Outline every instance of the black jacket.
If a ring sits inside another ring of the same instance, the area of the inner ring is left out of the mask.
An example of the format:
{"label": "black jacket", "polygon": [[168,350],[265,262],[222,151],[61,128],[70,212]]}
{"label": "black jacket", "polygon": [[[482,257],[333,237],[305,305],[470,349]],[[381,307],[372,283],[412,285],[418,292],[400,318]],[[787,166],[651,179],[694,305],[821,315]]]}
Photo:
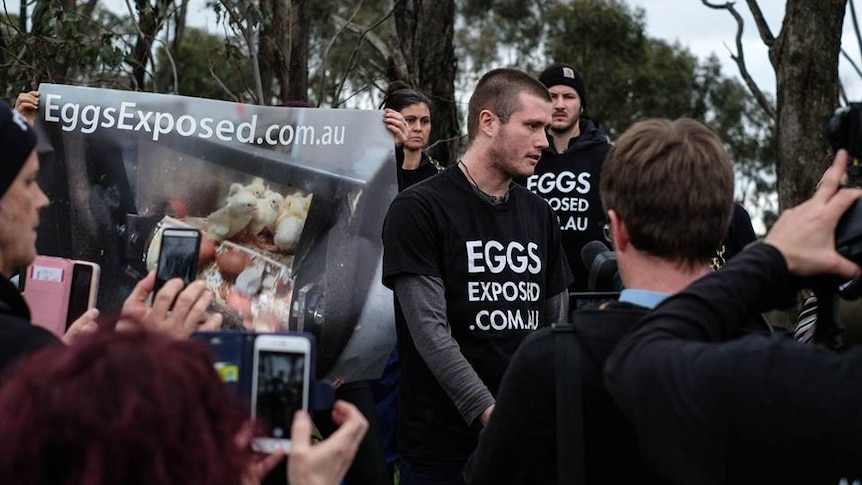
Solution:
{"label": "black jacket", "polygon": [[862,430],[862,349],[855,347],[838,354],[818,345],[803,344],[785,336],[750,335],[726,343],[753,314],[785,303],[793,294],[784,258],[773,246],[756,243],[734,257],[723,269],[704,277],[680,293],[667,299],[643,319],[617,346],[605,366],[606,385],[617,404],[634,425],[638,439],[649,461],[676,484],[762,484],[767,483],[836,484],[840,477],[862,478],[862,447],[858,446]]}
{"label": "black jacket", "polygon": [[[465,477],[470,485],[493,484],[556,485],[558,481],[556,407],[557,409],[554,333],[550,327],[533,332],[520,346],[506,372],[497,395],[497,403],[489,423],[480,435],[479,442],[465,469]],[[572,318],[584,351],[582,375],[571,377],[582,382],[584,411],[586,484],[661,483],[641,458],[631,425],[613,402],[605,388],[602,371],[605,362],[619,340],[648,312],[648,308],[613,301],[604,308],[581,309]]]}
{"label": "black jacket", "polygon": [[56,344],[60,342],[52,333],[43,328],[30,323],[30,312],[28,306],[15,285],[4,276],[0,276],[0,377],[7,373],[17,361],[49,345]]}

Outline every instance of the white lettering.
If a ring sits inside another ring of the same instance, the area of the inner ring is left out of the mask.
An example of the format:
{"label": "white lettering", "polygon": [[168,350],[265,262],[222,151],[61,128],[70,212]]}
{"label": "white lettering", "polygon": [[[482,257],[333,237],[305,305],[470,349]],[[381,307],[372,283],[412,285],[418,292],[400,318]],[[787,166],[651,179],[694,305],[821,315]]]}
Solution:
{"label": "white lettering", "polygon": [[[173,130],[175,122],[173,116],[169,113],[163,113],[159,112],[155,114],[153,136],[153,140],[156,142],[161,134],[169,134]],[[166,124],[161,123],[163,120],[167,122]]]}
{"label": "white lettering", "polygon": [[[257,121],[257,115],[253,115],[251,122],[245,122],[241,123],[237,126],[236,133],[236,139],[243,143],[252,143],[254,139],[254,134],[256,129]],[[243,136],[243,132],[247,132],[247,135]]]}
{"label": "white lettering", "polygon": [[547,194],[554,191],[565,194],[576,192],[583,194],[589,193],[591,186],[590,179],[592,175],[588,172],[581,172],[577,174],[570,171],[563,171],[558,174],[552,173],[545,173],[539,176],[532,176],[527,179],[527,188],[536,193],[541,194]]}
{"label": "white lettering", "polygon": [[57,104],[54,104],[53,101],[62,99],[62,96],[53,94],[47,94],[46,99],[45,120],[49,122],[60,122],[59,116],[51,114],[56,110],[58,111],[61,107]]}
{"label": "white lettering", "polygon": [[117,128],[124,130],[132,130],[134,127],[130,124],[126,124],[125,121],[127,119],[134,119],[134,114],[130,111],[135,108],[136,104],[132,102],[122,102],[120,106],[119,122]]}

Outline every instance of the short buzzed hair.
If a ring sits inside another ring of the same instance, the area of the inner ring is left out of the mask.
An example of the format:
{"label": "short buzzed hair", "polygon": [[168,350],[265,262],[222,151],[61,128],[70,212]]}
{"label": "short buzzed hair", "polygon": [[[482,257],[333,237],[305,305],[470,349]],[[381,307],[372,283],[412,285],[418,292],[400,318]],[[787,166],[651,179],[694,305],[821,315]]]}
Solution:
{"label": "short buzzed hair", "polygon": [[489,110],[499,118],[503,124],[507,123],[511,114],[521,108],[519,96],[522,91],[550,102],[551,98],[546,87],[533,77],[526,73],[515,69],[505,68],[500,68],[489,71],[479,80],[469,102],[468,113],[468,144],[472,143],[478,133],[479,113],[483,110]]}
{"label": "short buzzed hair", "polygon": [[605,210],[613,209],[626,225],[632,244],[638,249],[667,260],[680,261],[690,266],[709,262],[722,241],[728,229],[733,205],[734,177],[728,153],[719,137],[705,125],[692,119],[682,118],[674,121],[663,119],[650,119],[636,123],[622,134],[610,151],[601,171],[600,193]]}

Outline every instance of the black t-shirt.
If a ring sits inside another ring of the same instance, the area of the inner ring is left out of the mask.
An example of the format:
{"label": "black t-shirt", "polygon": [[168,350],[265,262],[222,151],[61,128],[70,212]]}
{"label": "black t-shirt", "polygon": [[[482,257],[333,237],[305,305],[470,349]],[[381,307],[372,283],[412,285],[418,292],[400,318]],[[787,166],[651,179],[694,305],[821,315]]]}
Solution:
{"label": "black t-shirt", "polygon": [[398,184],[399,192],[405,189],[441,172],[445,168],[438,162],[423,152],[419,166],[414,169],[405,169],[402,167],[403,161],[403,149],[399,149],[401,154],[401,159],[398,163]]}
{"label": "black t-shirt", "polygon": [[[492,394],[496,392],[503,373],[519,343],[531,332],[548,324],[543,313],[546,299],[566,289],[572,279],[562,251],[555,217],[548,204],[520,186],[512,186],[507,202],[495,205],[479,198],[458,166],[453,167],[399,194],[391,205],[384,227],[383,282],[391,288],[394,277],[405,274],[422,275],[441,278],[445,288],[447,317],[452,333],[462,353]],[[396,298],[396,327],[398,331],[402,376],[399,400],[399,445],[404,456],[465,460],[475,447],[479,426],[468,427],[452,402],[415,349]]]}
{"label": "black t-shirt", "polygon": [[518,180],[530,190],[544,198],[558,216],[563,248],[574,275],[574,281],[569,291],[587,292],[588,269],[583,262],[580,253],[583,246],[590,241],[597,240],[608,244],[603,235],[603,229],[606,219],[599,194],[599,187],[601,167],[611,146],[603,132],[592,125],[582,123],[582,135],[571,140],[568,149],[563,153],[557,153],[552,146],[544,150],[533,174],[525,180]]}

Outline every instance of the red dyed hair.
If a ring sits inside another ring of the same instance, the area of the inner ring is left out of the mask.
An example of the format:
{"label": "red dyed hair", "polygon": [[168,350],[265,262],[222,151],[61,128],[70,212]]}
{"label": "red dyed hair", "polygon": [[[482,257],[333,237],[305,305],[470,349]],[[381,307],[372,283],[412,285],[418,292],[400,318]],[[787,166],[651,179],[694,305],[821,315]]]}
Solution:
{"label": "red dyed hair", "polygon": [[73,346],[52,348],[38,354],[22,364],[0,390],[0,483],[24,485],[49,484],[111,485],[240,484],[244,467],[251,458],[250,453],[237,447],[234,440],[245,419],[244,409],[230,394],[217,375],[206,349],[197,342],[172,340],[160,335],[139,331],[113,333],[103,332],[80,337]]}

